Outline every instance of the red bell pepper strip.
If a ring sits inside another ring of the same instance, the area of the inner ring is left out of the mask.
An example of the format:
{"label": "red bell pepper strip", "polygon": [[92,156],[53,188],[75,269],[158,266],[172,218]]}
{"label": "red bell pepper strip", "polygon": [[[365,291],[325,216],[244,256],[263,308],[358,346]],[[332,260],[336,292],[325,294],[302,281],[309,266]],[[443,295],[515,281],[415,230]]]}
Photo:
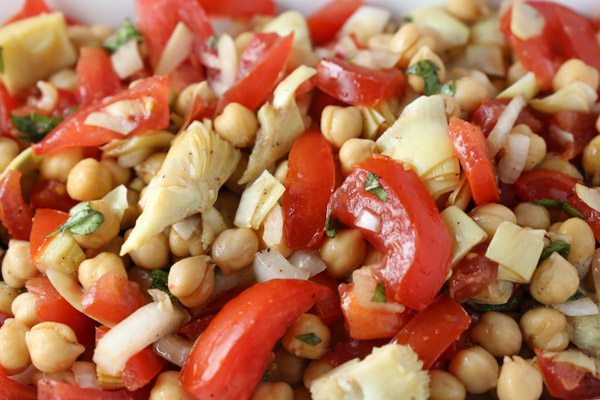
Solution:
{"label": "red bell pepper strip", "polygon": [[141,400],[148,399],[150,394],[150,388],[146,388],[133,392],[124,389],[118,390],[103,390],[99,389],[83,388],[56,380],[49,377],[45,377],[38,381],[37,388],[37,399],[40,400]]}
{"label": "red bell pepper strip", "polygon": [[275,15],[276,8],[273,0],[255,0],[250,2],[243,0],[198,0],[200,4],[204,9],[208,15],[217,17],[238,18],[250,18],[256,15]]}
{"label": "red bell pepper strip", "polygon": [[0,368],[0,398],[4,400],[37,400],[36,388],[32,386],[23,384],[13,380],[8,377],[4,372],[2,368]]}
{"label": "red bell pepper strip", "polygon": [[331,294],[322,300],[316,303],[308,312],[311,313],[319,317],[325,325],[330,326],[344,319],[341,307],[340,297],[338,293],[338,281],[326,272],[328,271],[324,271],[310,278],[311,281],[318,283],[331,289]]}
{"label": "red bell pepper strip", "polygon": [[247,400],[260,381],[268,364],[274,357],[272,350],[275,344],[295,321],[315,303],[328,295],[329,289],[313,282],[302,280],[272,280],[256,284],[248,289],[232,300],[219,312],[196,342],[180,373],[180,383],[195,399]]}
{"label": "red bell pepper strip", "polygon": [[360,341],[355,339],[351,339],[346,341],[340,342],[335,345],[331,348],[327,349],[323,356],[321,357],[321,361],[326,362],[332,366],[336,367],[346,362],[356,358],[362,359],[371,354],[374,347],[380,347],[385,345],[388,343],[388,339],[365,340]]}
{"label": "red bell pepper strip", "polygon": [[536,170],[522,175],[515,184],[517,195],[524,201],[537,201],[543,199],[559,200],[567,203],[573,207],[582,214],[594,233],[596,240],[600,240],[600,212],[593,209],[583,202],[576,194],[575,187],[577,183],[584,185],[584,183],[557,171],[549,170]]}
{"label": "red bell pepper strip", "polygon": [[349,17],[359,8],[365,4],[360,0],[333,0],[318,10],[307,18],[307,22],[311,38],[314,45],[323,45],[335,39],[337,33],[341,28]]}
{"label": "red bell pepper strip", "polygon": [[[451,255],[451,241],[445,225],[432,198],[420,179],[413,170],[388,157],[377,155],[359,164],[332,196],[329,207],[332,211],[332,216],[348,226],[360,228],[366,240],[379,251],[386,254],[383,265],[373,270],[385,284],[387,298],[417,310],[422,310],[434,299],[445,281]],[[378,196],[365,190],[365,184],[371,171],[376,176],[380,185],[387,195],[386,201],[382,201]],[[376,227],[369,229],[357,225],[365,216],[375,220]]]}
{"label": "red bell pepper strip", "polygon": [[22,195],[20,181],[22,173],[15,170],[9,170],[4,178],[0,183],[0,219],[11,235],[15,239],[28,241],[31,234],[33,214],[30,208],[25,202]]}
{"label": "red bell pepper strip", "polygon": [[[479,107],[475,110],[471,116],[471,122],[481,128],[485,136],[489,134],[496,124],[500,116],[511,99],[487,99],[482,102]],[[530,106],[526,106],[520,113],[514,125],[524,124],[529,126],[534,133],[542,134],[545,128],[544,123],[537,118]]]}
{"label": "red bell pepper strip", "polygon": [[[150,130],[162,129],[168,126],[170,118],[168,86],[167,78],[155,76],[141,81],[132,88],[124,90],[113,96],[105,99],[98,104],[82,107],[68,117],[40,142],[32,145],[34,154],[38,155],[51,153],[63,148],[78,146],[97,146],[105,144],[114,139],[145,133]],[[135,127],[125,135],[109,129],[85,124],[87,117],[94,112],[101,112],[105,107],[123,100],[132,100],[138,102],[145,112],[140,115],[133,116],[126,118],[129,123],[134,123]]]}
{"label": "red bell pepper strip", "polygon": [[109,55],[107,51],[98,47],[83,47],[80,51],[80,56],[78,60],[76,68],[77,76],[77,82],[76,93],[79,103],[83,106],[95,103],[107,97],[118,93],[122,88],[121,80],[112,67],[112,63]]}
{"label": "red bell pepper strip", "polygon": [[317,73],[312,79],[315,86],[337,99],[353,105],[373,107],[382,101],[387,100],[395,96],[403,99],[406,89],[406,81],[402,71],[395,69],[374,70],[337,59],[321,59],[317,65]]}
{"label": "red bell pepper strip", "polygon": [[456,301],[461,302],[480,293],[487,287],[496,280],[498,264],[484,256],[488,246],[485,244],[475,247],[471,252],[474,256],[465,257],[453,268],[451,277],[449,281],[449,295]]}
{"label": "red bell pepper strip", "polygon": [[310,130],[301,135],[294,143],[288,157],[288,170],[286,178],[286,189],[283,199],[284,225],[284,232],[287,245],[292,249],[301,250],[318,248],[322,240],[327,216],[327,205],[335,187],[335,168],[332,150],[328,140],[317,130]]}
{"label": "red bell pepper strip", "polygon": [[535,348],[538,364],[542,373],[546,386],[553,397],[568,400],[578,400],[595,399],[600,397],[600,380],[590,372],[572,364],[567,362],[555,361],[550,355],[546,356],[544,351]]}
{"label": "red bell pepper strip", "polygon": [[469,326],[471,320],[469,316],[466,312],[457,302],[446,296],[442,295],[429,305],[425,310],[418,314],[401,329],[391,342],[403,345],[408,345],[416,352],[423,364],[423,369],[429,369],[431,366],[440,356]]}
{"label": "red bell pepper strip", "polygon": [[121,373],[121,378],[125,384],[125,387],[132,392],[137,390],[145,386],[160,373],[165,363],[165,359],[156,354],[150,348],[146,348],[137,353],[128,360],[123,371]]}
{"label": "red bell pepper strip", "polygon": [[30,237],[30,248],[31,258],[34,262],[38,260],[44,248],[54,238],[46,236],[57,229],[61,225],[70,217],[68,213],[52,209],[45,209],[41,208],[36,210]]}
{"label": "red bell pepper strip", "polygon": [[67,212],[78,203],[78,202],[70,198],[66,189],[66,184],[54,180],[49,181],[38,181],[35,185],[31,197],[30,202],[33,209],[37,209],[41,208],[48,209],[52,209]]}
{"label": "red bell pepper strip", "polygon": [[4,24],[5,25],[24,19],[32,17],[39,15],[43,13],[51,13],[52,11],[45,2],[44,0],[25,0],[23,7],[19,12],[8,19]]}

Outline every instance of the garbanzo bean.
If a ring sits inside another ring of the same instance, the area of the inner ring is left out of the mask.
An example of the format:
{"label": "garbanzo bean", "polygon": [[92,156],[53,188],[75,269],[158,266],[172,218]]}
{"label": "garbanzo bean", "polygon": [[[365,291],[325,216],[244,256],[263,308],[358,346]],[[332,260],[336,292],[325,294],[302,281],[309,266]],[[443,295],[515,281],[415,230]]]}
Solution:
{"label": "garbanzo bean", "polygon": [[338,150],[347,141],[351,139],[360,137],[363,126],[363,121],[361,113],[359,109],[351,106],[347,107],[332,106],[328,106],[323,109],[321,116],[320,127],[323,134],[328,141]]}
{"label": "garbanzo bean", "polygon": [[19,146],[16,141],[5,137],[0,137],[0,171],[3,171],[10,162],[18,155],[19,151]]}
{"label": "garbanzo bean", "polygon": [[98,249],[105,245],[115,238],[118,235],[120,227],[120,222],[111,210],[109,205],[102,200],[96,200],[89,203],[90,208],[101,213],[105,219],[97,229],[97,230],[87,235],[80,235],[74,234],[73,237],[78,244],[85,248]]}
{"label": "garbanzo bean", "polygon": [[327,266],[327,270],[331,275],[337,279],[342,279],[350,275],[354,270],[360,266],[365,256],[366,250],[366,244],[359,229],[340,229],[334,238],[326,237],[323,241],[320,248],[320,255]]}
{"label": "garbanzo bean", "polygon": [[19,294],[18,290],[7,285],[4,281],[0,281],[0,312],[8,314],[11,314],[11,306],[14,300]]}
{"label": "garbanzo bean", "polygon": [[580,280],[576,269],[572,264],[557,253],[553,253],[550,257],[543,261],[537,268],[532,276],[529,288],[532,297],[541,303],[547,305],[563,303],[577,292]]}
{"label": "garbanzo bean", "polygon": [[521,78],[526,74],[529,72],[523,65],[520,61],[517,60],[508,68],[507,73],[507,85],[511,85]]}
{"label": "garbanzo bean", "polygon": [[[130,252],[129,255],[134,263],[145,268],[152,269],[159,269],[164,267],[167,265],[169,258],[169,244],[168,239],[164,233],[160,232],[139,248]],[[131,231],[131,229],[125,233],[125,239],[126,241]]]}
{"label": "garbanzo bean", "polygon": [[[592,185],[596,186],[600,185],[600,134],[591,140],[586,146],[583,153],[582,163],[586,174]],[[597,125],[600,124],[600,118],[599,116]]]}
{"label": "garbanzo bean", "polygon": [[4,281],[7,285],[16,289],[24,288],[26,280],[38,274],[37,268],[30,261],[30,246],[29,242],[12,239],[9,242],[9,246],[2,262],[2,274]]}
{"label": "garbanzo bean", "polygon": [[[234,171],[225,183],[225,187],[237,195],[241,195],[244,191],[246,187],[245,183],[241,185],[237,182],[239,182],[247,168],[249,160],[249,155],[245,153],[241,153],[241,157]],[[274,175],[278,180],[277,173],[276,172]]]}
{"label": "garbanzo bean", "polygon": [[158,377],[150,394],[149,400],[191,400],[191,398],[179,383],[178,378],[180,374],[176,371],[168,371],[160,374]]}
{"label": "garbanzo bean", "polygon": [[370,246],[368,246],[368,249],[362,263],[362,265],[368,266],[369,265],[378,264],[382,260],[384,255],[381,252]]}
{"label": "garbanzo bean", "polygon": [[466,396],[466,389],[461,381],[451,374],[443,370],[435,369],[429,371],[430,379],[430,396],[429,400],[464,400]]}
{"label": "garbanzo bean", "polygon": [[39,322],[36,312],[36,303],[39,297],[32,293],[28,292],[24,292],[15,298],[11,306],[12,313],[15,319],[23,323],[29,327],[33,326]]}
{"label": "garbanzo bean", "polygon": [[57,180],[62,182],[66,182],[69,174],[73,167],[83,160],[83,150],[79,147],[73,147],[71,148],[61,149],[54,153],[45,156],[42,161],[40,167],[40,172],[43,179],[50,180]]}
{"label": "garbanzo bean", "polygon": [[290,353],[282,348],[275,349],[275,358],[274,362],[277,368],[272,377],[274,381],[283,381],[293,386],[302,382],[304,370],[307,364],[307,360]]}
{"label": "garbanzo bean", "polygon": [[71,68],[65,68],[56,72],[50,76],[48,81],[53,84],[57,88],[66,90],[75,91],[77,86],[77,74],[75,70]]}
{"label": "garbanzo bean", "polygon": [[142,163],[135,166],[134,169],[136,173],[144,182],[144,183],[149,184],[151,180],[157,173],[160,169],[166,157],[167,153],[165,152],[157,152],[147,157]]}
{"label": "garbanzo bean", "polygon": [[479,0],[447,0],[447,8],[449,12],[458,18],[466,22],[471,22],[475,21],[480,14],[482,9],[482,2]]}
{"label": "garbanzo bean", "polygon": [[258,238],[256,234],[253,230],[246,228],[236,228],[223,231],[215,240],[212,245],[211,254],[214,261],[225,275],[230,275],[252,263],[254,256],[258,250],[259,246]]}
{"label": "garbanzo bean", "polygon": [[523,227],[529,227],[535,229],[542,229],[547,230],[550,226],[550,215],[548,211],[545,207],[529,202],[524,202],[517,205],[514,210],[517,220],[517,224]]}
{"label": "garbanzo bean", "polygon": [[186,241],[179,235],[175,229],[171,229],[169,236],[169,247],[174,256],[182,257],[195,256],[206,254],[207,250],[201,240],[201,226],[198,227]]}
{"label": "garbanzo bean", "polygon": [[376,143],[372,140],[368,139],[352,138],[343,143],[339,151],[339,157],[343,175],[349,175],[352,171],[352,165],[358,164],[363,161],[369,158],[374,154],[376,147]]}
{"label": "garbanzo bean", "polygon": [[471,337],[473,341],[481,346],[495,357],[518,354],[521,348],[522,336],[518,323],[514,319],[502,313],[493,311],[483,314],[479,322],[473,329],[471,333]]}
{"label": "garbanzo bean", "polygon": [[571,59],[564,62],[553,77],[552,83],[553,89],[555,92],[568,85],[574,82],[580,82],[588,84],[595,92],[598,88],[600,77],[598,72],[595,68],[588,65],[579,59]]}
{"label": "garbanzo bean", "polygon": [[334,368],[328,363],[320,360],[312,360],[308,365],[304,371],[303,376],[303,383],[305,387],[309,389],[313,381],[322,375],[328,372]]}
{"label": "garbanzo bean", "polygon": [[314,359],[320,358],[330,344],[330,332],[328,327],[315,315],[305,313],[291,326],[281,340],[282,346],[289,352],[299,357]]}
{"label": "garbanzo bean", "polygon": [[455,81],[455,92],[454,96],[458,102],[462,110],[469,112],[473,112],[481,103],[484,100],[490,97],[489,89],[482,83],[470,77],[465,76],[460,78]]}
{"label": "garbanzo bean", "polygon": [[10,375],[18,374],[28,367],[32,363],[26,343],[26,334],[30,328],[19,320],[8,318],[0,328],[0,366]]}
{"label": "garbanzo bean", "polygon": [[130,228],[134,226],[136,221],[140,214],[140,209],[138,208],[138,204],[140,196],[140,192],[132,189],[127,189],[127,196],[128,208],[124,212],[120,222],[120,229],[123,230]]}
{"label": "garbanzo bean", "polygon": [[478,346],[473,346],[462,350],[452,357],[448,370],[462,382],[469,393],[480,394],[496,387],[499,371],[499,367],[497,361],[489,352]]}
{"label": "garbanzo bean", "polygon": [[[412,57],[409,62],[409,67],[416,64],[420,61],[424,60],[428,60],[434,63],[438,68],[437,73],[440,81],[445,82],[446,70],[444,63],[440,57],[436,54],[427,46],[423,46]],[[406,77],[410,86],[416,93],[424,93],[425,81],[420,75],[410,74]]]}
{"label": "garbanzo bean", "polygon": [[127,279],[127,274],[122,259],[116,254],[107,252],[103,252],[93,258],[84,260],[80,265],[78,271],[78,278],[85,291],[89,290],[93,283],[102,277],[102,276],[111,271],[117,271],[123,278]]}
{"label": "garbanzo bean", "polygon": [[579,180],[583,180],[583,177],[579,171],[574,165],[567,161],[562,158],[559,154],[552,152],[547,152],[542,161],[537,165],[535,169],[548,169],[557,171]]}
{"label": "garbanzo bean", "polygon": [[481,206],[475,207],[469,214],[474,221],[487,233],[487,241],[491,241],[499,225],[505,221],[511,222],[517,224],[517,218],[513,211],[503,205],[495,203],[490,203]]}
{"label": "garbanzo bean", "polygon": [[440,97],[442,97],[444,104],[447,119],[449,120],[452,117],[460,117],[461,113],[461,109],[460,105],[457,100],[453,97],[445,94],[441,94]]}
{"label": "garbanzo bean", "polygon": [[110,169],[93,158],[88,158],[78,162],[70,171],[67,178],[67,192],[71,198],[80,201],[87,201],[99,199],[108,193],[113,188],[112,175]]}
{"label": "garbanzo bean", "polygon": [[547,147],[545,140],[539,135],[533,132],[529,126],[524,124],[518,124],[511,131],[511,133],[519,133],[527,136],[530,140],[526,161],[525,162],[524,171],[531,171],[546,157]]}
{"label": "garbanzo bean", "polygon": [[531,349],[539,349],[545,351],[559,351],[563,350],[568,346],[569,338],[567,331],[567,321],[565,316],[560,312],[552,308],[546,307],[536,307],[526,312],[521,318],[519,325],[525,341]]}
{"label": "garbanzo bean", "polygon": [[99,162],[110,170],[113,184],[114,188],[122,184],[126,185],[130,182],[132,174],[130,169],[121,166],[115,159],[109,158],[104,158]]}
{"label": "garbanzo bean", "polygon": [[251,146],[254,142],[258,128],[258,122],[254,112],[240,104],[236,103],[229,103],[224,109],[222,113],[214,121],[214,127],[217,134],[237,147],[241,148]]}
{"label": "garbanzo bean", "polygon": [[205,83],[200,83],[194,83],[188,86],[179,94],[175,103],[174,109],[177,114],[183,117],[187,109],[192,102],[195,94],[202,99],[208,104],[215,102],[215,97],[214,93],[210,87]]}
{"label": "garbanzo bean", "polygon": [[294,400],[294,393],[292,387],[288,384],[284,382],[270,383],[272,382],[265,382],[256,389],[250,400]]}
{"label": "garbanzo bean", "polygon": [[558,234],[570,238],[570,249],[568,259],[568,261],[574,265],[578,272],[580,277],[583,277],[587,272],[591,263],[591,259],[595,249],[595,239],[593,231],[585,221],[579,218],[570,218],[562,223],[558,230]]}
{"label": "garbanzo bean", "polygon": [[197,256],[183,259],[172,265],[168,275],[168,283],[169,289],[186,307],[196,307],[204,303],[211,296],[214,286],[214,265],[208,256]]}
{"label": "garbanzo bean", "polygon": [[527,361],[518,356],[513,356],[513,358],[505,357],[503,363],[498,380],[497,388],[497,392],[499,400],[536,400],[540,398],[543,388],[543,380],[542,375],[538,368],[534,365],[535,363]]}
{"label": "garbanzo bean", "polygon": [[293,388],[294,398],[294,400],[312,400],[311,394],[310,391],[306,388],[302,386],[297,386]]}
{"label": "garbanzo bean", "polygon": [[44,322],[34,326],[26,335],[26,341],[32,361],[35,367],[40,370],[47,373],[53,373],[62,371],[70,367],[75,361],[79,355],[83,353],[85,349],[82,345],[78,343],[75,334],[71,328],[64,324],[53,322]]}

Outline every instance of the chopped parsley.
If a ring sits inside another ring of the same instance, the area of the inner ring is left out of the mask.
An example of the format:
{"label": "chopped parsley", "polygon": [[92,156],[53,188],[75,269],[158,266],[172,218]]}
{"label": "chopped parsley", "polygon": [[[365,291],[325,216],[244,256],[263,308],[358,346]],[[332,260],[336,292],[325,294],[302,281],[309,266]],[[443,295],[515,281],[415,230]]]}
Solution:
{"label": "chopped parsley", "polygon": [[584,216],[575,208],[564,201],[558,200],[545,199],[541,199],[535,202],[536,204],[541,205],[545,207],[564,211],[566,213],[571,217],[584,218]]}
{"label": "chopped parsley", "polygon": [[371,302],[376,302],[387,303],[387,299],[385,293],[385,288],[382,282],[379,282],[375,290],[372,299],[371,297]]}
{"label": "chopped parsley", "polygon": [[540,260],[543,260],[551,256],[553,252],[558,252],[563,258],[567,259],[569,255],[570,251],[570,244],[562,241],[553,241],[543,250],[541,255]]}
{"label": "chopped parsley", "polygon": [[163,291],[167,293],[172,300],[177,298],[172,294],[168,288],[168,272],[158,269],[154,269],[156,270],[152,270],[152,281],[149,287],[151,289],[157,289]]}
{"label": "chopped parsley", "polygon": [[438,94],[445,94],[451,96],[455,94],[455,82],[453,81],[449,84],[443,84],[440,80],[438,74],[439,66],[430,60],[424,59],[426,60],[421,60],[411,66],[406,70],[406,74],[409,74],[421,76],[424,80],[424,94],[427,96]]}
{"label": "chopped parsley", "polygon": [[21,138],[33,143],[37,143],[44,139],[47,134],[51,132],[54,128],[64,120],[64,117],[52,117],[39,114],[32,111],[26,116],[11,115],[10,118],[16,129],[22,133]]}
{"label": "chopped parsley", "polygon": [[295,336],[295,338],[310,345],[316,345],[322,342],[322,339],[313,333],[311,332],[312,333],[303,334]]}
{"label": "chopped parsley", "polygon": [[336,235],[340,227],[339,221],[338,221],[331,216],[332,211],[330,208],[327,212],[327,216],[325,224],[325,234],[329,237],[334,238]]}
{"label": "chopped parsley", "polygon": [[59,232],[62,233],[68,231],[73,234],[85,236],[94,233],[101,225],[104,221],[104,215],[100,212],[92,209],[89,202],[87,202],[76,211],[75,214],[71,215],[65,223],[60,226],[54,231],[45,236],[50,237]]}
{"label": "chopped parsley", "polygon": [[136,29],[136,28],[128,18],[123,23],[117,30],[114,35],[105,42],[104,48],[108,50],[111,54],[116,52],[119,48],[131,40],[135,40],[140,44],[143,40],[143,36],[140,31]]}
{"label": "chopped parsley", "polygon": [[365,190],[377,196],[384,202],[386,201],[388,196],[384,189],[381,186],[376,176],[373,172],[370,172],[367,177],[364,187]]}

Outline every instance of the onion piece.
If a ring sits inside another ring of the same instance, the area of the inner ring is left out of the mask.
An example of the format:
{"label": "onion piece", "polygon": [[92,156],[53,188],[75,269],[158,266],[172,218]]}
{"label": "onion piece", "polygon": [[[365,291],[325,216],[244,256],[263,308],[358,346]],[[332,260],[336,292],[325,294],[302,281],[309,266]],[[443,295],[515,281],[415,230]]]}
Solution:
{"label": "onion piece", "polygon": [[253,263],[253,269],[258,282],[262,282],[274,279],[299,279],[306,280],[310,278],[310,274],[308,271],[302,270],[294,266],[275,249],[267,249],[256,253]]}
{"label": "onion piece", "polygon": [[596,189],[585,186],[578,183],[575,187],[577,195],[583,202],[591,208],[597,211],[600,211],[600,192]]}
{"label": "onion piece", "polygon": [[365,5],[358,8],[346,21],[338,33],[342,36],[348,35],[352,33],[356,34],[359,41],[366,43],[370,37],[382,33],[384,29],[391,17],[391,12],[388,10],[383,8]]}
{"label": "onion piece", "polygon": [[598,98],[596,91],[592,87],[585,83],[581,82],[572,82],[550,95],[543,98],[538,98],[530,100],[530,105],[537,110],[549,114],[553,114],[563,110],[567,111],[571,111],[589,113]]}
{"label": "onion piece", "polygon": [[507,145],[505,147],[506,152],[498,164],[498,174],[501,181],[508,184],[514,184],[521,174],[525,166],[530,143],[530,138],[522,134],[514,133],[508,135]]}
{"label": "onion piece", "polygon": [[172,225],[172,229],[184,240],[187,241],[197,229],[202,221],[201,214],[195,214],[180,221]]}
{"label": "onion piece", "polygon": [[357,227],[376,232],[378,231],[381,223],[380,217],[376,215],[367,209],[363,209],[359,215],[355,223]]}
{"label": "onion piece", "polygon": [[518,117],[521,111],[526,106],[526,99],[521,95],[513,98],[500,116],[496,124],[490,133],[487,139],[495,156],[498,152],[507,142],[509,133]]}
{"label": "onion piece", "polygon": [[89,362],[78,361],[73,364],[71,368],[74,374],[75,381],[76,381],[78,386],[84,388],[100,389],[98,384],[96,371],[96,367],[93,363]]}
{"label": "onion piece", "polygon": [[153,289],[148,291],[153,297],[157,296],[158,300],[140,308],[116,325],[99,340],[94,352],[93,361],[110,375],[116,376],[120,374],[129,358],[161,338],[175,332],[190,319],[188,313],[178,306],[174,306],[167,294],[159,290]]}
{"label": "onion piece", "polygon": [[50,112],[55,108],[58,100],[58,92],[54,84],[44,81],[38,81],[37,86],[41,93],[40,99],[34,102],[34,106],[40,109],[45,111]]}
{"label": "onion piece", "polygon": [[234,41],[231,36],[224,34],[219,37],[217,46],[217,50],[220,66],[220,70],[219,79],[212,84],[212,88],[217,97],[222,96],[228,89],[232,87],[235,82],[238,64],[238,56]]}
{"label": "onion piece", "polygon": [[194,35],[184,23],[180,21],[176,26],[164,49],[158,64],[155,70],[155,75],[167,75],[177,68],[189,55],[191,52],[194,39]]}
{"label": "onion piece", "polygon": [[326,265],[316,251],[295,251],[287,260],[294,266],[302,270],[309,272],[310,276],[314,276],[323,271],[326,270]]}
{"label": "onion piece", "polygon": [[176,334],[172,334],[164,337],[155,342],[153,346],[154,352],[170,362],[181,367],[185,361],[193,345],[192,342]]}
{"label": "onion piece", "polygon": [[523,1],[515,1],[513,4],[510,25],[511,32],[521,40],[527,40],[541,35],[544,29],[546,22],[544,17],[533,7]]}
{"label": "onion piece", "polygon": [[583,297],[578,299],[566,302],[566,303],[555,305],[553,307],[567,316],[582,316],[595,315],[599,313],[598,307],[589,297]]}
{"label": "onion piece", "polygon": [[127,135],[131,132],[138,126],[137,122],[129,120],[125,118],[113,116],[104,112],[94,112],[89,114],[84,122],[84,125],[93,126],[104,128],[114,131],[123,135]]}
{"label": "onion piece", "polygon": [[117,218],[120,223],[126,210],[128,209],[129,205],[127,198],[128,189],[122,184],[115,188],[107,194],[101,199],[108,204],[112,212]]}
{"label": "onion piece", "polygon": [[355,270],[352,274],[352,278],[354,285],[355,294],[358,302],[363,307],[370,310],[382,312],[399,313],[404,312],[406,308],[404,305],[393,302],[376,302],[372,301],[374,294],[379,283],[373,274],[372,268],[368,266]]}
{"label": "onion piece", "polygon": [[144,64],[140,55],[137,42],[134,38],[118,48],[118,49],[115,53],[111,55],[111,62],[114,70],[120,79],[125,79],[131,76],[140,70],[144,68]]}
{"label": "onion piece", "polygon": [[213,299],[224,292],[229,290],[235,287],[250,284],[256,283],[256,278],[253,269],[248,267],[242,269],[231,275],[217,274],[215,276],[215,282],[214,286],[213,291],[209,300],[205,304],[209,303],[211,299]]}

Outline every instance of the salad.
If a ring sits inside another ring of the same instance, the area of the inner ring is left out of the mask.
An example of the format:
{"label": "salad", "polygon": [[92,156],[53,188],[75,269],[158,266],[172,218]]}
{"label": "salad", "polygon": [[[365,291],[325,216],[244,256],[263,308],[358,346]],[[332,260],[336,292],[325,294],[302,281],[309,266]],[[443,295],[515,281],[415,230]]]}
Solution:
{"label": "salad", "polygon": [[448,0],[444,6],[422,6],[395,20],[390,11],[359,0],[336,0],[307,17],[294,10],[278,13],[272,0],[135,0],[135,17],[114,30],[101,24],[85,25],[37,0],[26,0],[23,8],[0,28],[0,231],[2,254],[0,290],[0,399],[132,399],[305,400],[461,399],[485,394],[501,400],[551,398],[570,400],[600,398],[600,248],[600,102],[600,18],[589,19],[566,7],[546,1],[509,1],[496,9],[478,0]]}

